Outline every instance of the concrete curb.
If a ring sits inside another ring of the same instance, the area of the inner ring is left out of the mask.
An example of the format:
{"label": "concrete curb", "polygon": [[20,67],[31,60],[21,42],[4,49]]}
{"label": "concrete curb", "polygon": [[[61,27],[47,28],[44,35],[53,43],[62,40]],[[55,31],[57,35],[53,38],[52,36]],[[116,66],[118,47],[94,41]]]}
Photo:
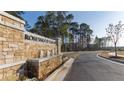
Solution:
{"label": "concrete curb", "polygon": [[71,58],[67,61],[60,67],[56,70],[43,81],[63,81],[65,77],[69,71],[70,67],[71,69],[72,63],[73,63],[75,59]]}
{"label": "concrete curb", "polygon": [[101,59],[106,60],[112,63],[120,65],[124,65],[124,63],[117,61],[113,60],[100,56],[98,54],[95,56]]}

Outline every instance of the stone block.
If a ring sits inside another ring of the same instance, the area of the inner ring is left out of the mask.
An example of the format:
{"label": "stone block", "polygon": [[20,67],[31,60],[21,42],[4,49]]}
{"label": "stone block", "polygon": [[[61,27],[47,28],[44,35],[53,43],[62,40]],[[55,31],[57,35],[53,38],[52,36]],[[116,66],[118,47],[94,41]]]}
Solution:
{"label": "stone block", "polygon": [[2,43],[4,42],[0,41],[0,45],[2,45]]}
{"label": "stone block", "polygon": [[0,69],[0,73],[3,73],[3,69]]}
{"label": "stone block", "polygon": [[21,61],[21,56],[15,56],[14,58],[14,62]]}
{"label": "stone block", "polygon": [[13,70],[9,69],[6,73],[7,73],[7,77],[12,77],[14,73],[13,74]]}
{"label": "stone block", "polygon": [[4,56],[8,54],[8,52],[2,52],[2,53]]}
{"label": "stone block", "polygon": [[3,37],[0,37],[0,41],[6,41],[7,39]]}
{"label": "stone block", "polygon": [[2,44],[0,44],[0,51],[2,51]]}
{"label": "stone block", "polygon": [[9,72],[11,67],[6,67],[8,68],[4,68],[4,73],[5,73]]}
{"label": "stone block", "polygon": [[8,38],[8,33],[6,29],[4,29],[3,34],[3,36],[1,37]]}
{"label": "stone block", "polygon": [[0,73],[0,80],[4,79],[3,78],[3,74],[5,73]]}
{"label": "stone block", "polygon": [[6,60],[7,59],[14,58],[14,55],[5,55]]}
{"label": "stone block", "polygon": [[3,37],[3,32],[0,32],[0,37]]}
{"label": "stone block", "polygon": [[18,48],[19,47],[18,44],[9,44],[9,47],[12,48]]}
{"label": "stone block", "polygon": [[2,52],[0,52],[0,59],[4,59],[4,54],[3,56]]}
{"label": "stone block", "polygon": [[8,34],[8,39],[13,39],[13,33],[12,32]]}
{"label": "stone block", "polygon": [[2,49],[4,49],[8,48],[8,42],[3,42],[2,45]]}
{"label": "stone block", "polygon": [[4,29],[2,25],[0,25],[0,33],[3,32]]}
{"label": "stone block", "polygon": [[8,51],[6,55],[13,55],[14,57],[14,51]]}
{"label": "stone block", "polygon": [[13,38],[7,38],[8,43],[9,42],[13,42]]}
{"label": "stone block", "polygon": [[7,58],[9,59],[5,59],[6,64],[9,64],[14,62],[13,58]]}
{"label": "stone block", "polygon": [[5,64],[5,60],[4,59],[0,59],[0,65],[1,65]]}
{"label": "stone block", "polygon": [[7,76],[5,75],[7,75],[5,71],[4,70],[3,74],[4,72],[2,80],[7,80]]}
{"label": "stone block", "polygon": [[3,48],[3,50],[4,52],[11,51],[13,50],[10,48]]}
{"label": "stone block", "polygon": [[23,52],[21,51],[15,51],[14,56],[21,56]]}

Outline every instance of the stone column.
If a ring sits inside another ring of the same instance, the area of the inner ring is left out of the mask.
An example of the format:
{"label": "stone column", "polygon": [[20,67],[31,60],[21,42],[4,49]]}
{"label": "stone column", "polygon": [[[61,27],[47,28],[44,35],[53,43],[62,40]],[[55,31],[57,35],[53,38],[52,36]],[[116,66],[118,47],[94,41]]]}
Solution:
{"label": "stone column", "polygon": [[62,42],[61,38],[57,38],[57,54],[61,54],[61,48]]}

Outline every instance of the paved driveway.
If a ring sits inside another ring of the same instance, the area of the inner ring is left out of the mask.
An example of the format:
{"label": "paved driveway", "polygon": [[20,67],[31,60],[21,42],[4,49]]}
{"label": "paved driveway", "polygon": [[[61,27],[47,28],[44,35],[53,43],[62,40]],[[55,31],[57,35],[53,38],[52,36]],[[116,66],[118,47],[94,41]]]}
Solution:
{"label": "paved driveway", "polygon": [[124,64],[113,62],[110,61],[105,59],[100,58],[96,56],[96,52],[90,51],[86,52],[80,52],[80,55],[78,59],[76,60],[75,61],[72,65],[71,69],[70,70],[64,79],[66,81],[111,81],[115,80],[119,81],[120,80],[124,80]]}

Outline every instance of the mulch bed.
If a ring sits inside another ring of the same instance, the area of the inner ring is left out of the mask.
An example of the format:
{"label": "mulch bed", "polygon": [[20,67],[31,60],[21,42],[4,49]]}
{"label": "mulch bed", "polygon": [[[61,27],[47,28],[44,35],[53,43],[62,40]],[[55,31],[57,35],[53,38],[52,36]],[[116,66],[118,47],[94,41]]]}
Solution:
{"label": "mulch bed", "polygon": [[124,57],[122,57],[116,56],[118,57],[114,56],[108,55],[109,51],[101,51],[103,52],[99,52],[98,55],[99,56],[107,59],[121,63],[124,63]]}

